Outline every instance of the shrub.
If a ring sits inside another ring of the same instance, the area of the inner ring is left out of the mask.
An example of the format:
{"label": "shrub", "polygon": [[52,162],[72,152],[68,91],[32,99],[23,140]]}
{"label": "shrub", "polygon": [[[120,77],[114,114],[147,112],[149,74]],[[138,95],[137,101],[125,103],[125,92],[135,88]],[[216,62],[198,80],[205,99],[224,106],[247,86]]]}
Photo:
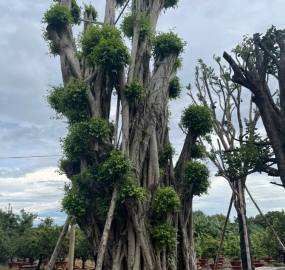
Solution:
{"label": "shrub", "polygon": [[172,146],[171,144],[166,144],[160,149],[159,154],[159,166],[161,167],[165,167],[167,165],[168,161],[172,159],[173,155],[175,154],[175,150]]}
{"label": "shrub", "polygon": [[181,126],[185,131],[185,132],[189,130],[190,129],[194,132],[196,136],[201,136],[205,135],[210,132],[211,132],[213,123],[211,114],[210,110],[206,107],[193,104],[192,104],[187,108],[185,108],[182,112],[181,120],[180,122]]}
{"label": "shrub", "polygon": [[78,79],[73,82],[69,82],[64,86],[59,86],[57,87],[53,86],[48,95],[47,100],[49,104],[59,115],[63,115],[67,118],[69,123],[72,124],[78,122],[87,120],[88,116],[88,113],[86,105],[87,97],[87,85],[82,79]]}
{"label": "shrub", "polygon": [[[139,34],[139,38],[142,40],[147,37],[150,37],[151,33],[151,24],[149,16],[145,13],[144,12],[140,12],[138,15],[137,26],[139,27],[137,27]],[[133,27],[137,17],[136,13],[131,13],[126,16],[125,16],[121,25],[121,28],[126,37],[131,38],[133,35]]]}
{"label": "shrub", "polygon": [[51,6],[50,9],[45,12],[42,21],[44,23],[46,23],[51,26],[57,30],[61,30],[62,28],[67,26],[73,22],[73,18],[71,14],[66,6],[62,6],[59,4],[55,4]]}
{"label": "shrub", "polygon": [[193,189],[193,195],[201,196],[202,194],[206,193],[210,185],[209,179],[210,175],[210,171],[209,170],[205,165],[200,163],[200,162],[195,160],[191,160],[186,164],[184,169],[185,177],[185,183],[186,189],[189,184],[194,184]]}
{"label": "shrub", "polygon": [[143,83],[136,78],[133,81],[126,85],[124,90],[126,96],[129,101],[133,101],[136,99],[140,101],[142,101],[145,95],[145,90],[143,86]]}
{"label": "shrub", "polygon": [[155,196],[154,203],[154,210],[155,212],[164,214],[178,211],[180,207],[180,201],[179,196],[176,192],[173,187],[161,187],[157,192]]}
{"label": "shrub", "polygon": [[160,58],[164,58],[168,55],[172,53],[176,53],[178,55],[184,51],[184,47],[186,44],[186,42],[182,41],[183,40],[179,38],[177,34],[175,34],[171,31],[168,33],[160,33],[156,36],[155,36],[153,40],[152,45],[153,54],[155,62]]}
{"label": "shrub", "polygon": [[96,10],[91,4],[91,3],[88,5],[84,4],[85,11],[89,17],[90,15],[91,14],[94,21],[96,20],[98,16],[98,12]]}
{"label": "shrub", "polygon": [[167,224],[162,224],[160,225],[155,225],[150,228],[150,233],[160,248],[164,248],[171,249],[178,244],[177,237],[177,232],[175,228],[174,227]]}
{"label": "shrub", "polygon": [[180,83],[180,80],[177,76],[175,77],[170,81],[169,86],[169,98],[171,99],[175,99],[179,98],[182,90],[182,87]]}
{"label": "shrub", "polygon": [[128,49],[123,43],[119,30],[112,26],[103,25],[102,27],[96,26],[91,25],[89,29],[83,33],[79,40],[81,44],[82,50],[82,56],[86,58],[87,63],[92,66],[92,65],[97,64],[98,66],[107,70],[117,70],[131,63],[131,59],[129,54]]}

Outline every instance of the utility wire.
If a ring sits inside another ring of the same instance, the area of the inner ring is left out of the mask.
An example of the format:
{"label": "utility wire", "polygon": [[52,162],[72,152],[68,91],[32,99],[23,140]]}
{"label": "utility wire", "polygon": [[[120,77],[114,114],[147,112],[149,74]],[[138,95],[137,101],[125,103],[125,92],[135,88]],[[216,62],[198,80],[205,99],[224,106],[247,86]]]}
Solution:
{"label": "utility wire", "polygon": [[61,155],[40,155],[38,156],[18,156],[4,157],[0,157],[0,159],[14,159],[29,158],[41,158],[48,157],[63,156]]}

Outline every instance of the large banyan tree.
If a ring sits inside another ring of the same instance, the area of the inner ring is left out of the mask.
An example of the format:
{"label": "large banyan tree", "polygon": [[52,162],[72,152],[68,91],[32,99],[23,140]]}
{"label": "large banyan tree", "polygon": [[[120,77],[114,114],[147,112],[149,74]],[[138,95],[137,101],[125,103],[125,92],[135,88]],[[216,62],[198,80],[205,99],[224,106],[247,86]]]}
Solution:
{"label": "large banyan tree", "polygon": [[[180,55],[183,51],[185,43],[172,32],[155,34],[156,25],[161,11],[177,6],[178,0],[134,0],[130,2],[123,0],[106,0],[105,17],[102,23],[97,22],[97,11],[91,4],[84,6],[84,17],[81,19],[81,11],[75,0],[61,0],[52,5],[42,19],[48,25],[43,34],[49,45],[50,54],[59,56],[63,81],[62,85],[52,87],[47,98],[50,105],[57,113],[59,117],[64,117],[68,124],[68,134],[61,142],[64,155],[59,164],[60,169],[71,181],[62,200],[63,209],[74,218],[89,240],[94,250],[95,269],[130,269],[195,269],[195,256],[192,232],[192,206],[193,196],[204,194],[209,186],[209,171],[199,160],[191,159],[191,155],[200,158],[201,150],[195,143],[198,136],[208,133],[211,129],[211,114],[207,108],[195,105],[191,105],[183,110],[180,125],[186,136],[182,151],[174,167],[172,158],[175,153],[169,139],[169,100],[179,97],[181,90],[179,79],[176,74],[181,65]],[[84,31],[74,40],[71,26],[84,21]],[[119,27],[115,17],[116,7],[124,11],[129,4],[129,11],[123,18]],[[130,53],[123,41],[123,37],[131,39]],[[114,106],[116,113],[112,123],[110,113]],[[117,105],[111,106],[112,95],[117,98]],[[152,69],[150,65],[152,59],[154,64]]]}

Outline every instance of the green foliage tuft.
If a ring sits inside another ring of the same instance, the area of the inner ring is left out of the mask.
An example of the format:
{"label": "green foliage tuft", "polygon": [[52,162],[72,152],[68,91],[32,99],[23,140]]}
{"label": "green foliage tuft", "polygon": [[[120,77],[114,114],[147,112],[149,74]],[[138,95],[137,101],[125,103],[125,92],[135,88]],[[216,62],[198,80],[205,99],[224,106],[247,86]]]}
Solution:
{"label": "green foliage tuft", "polygon": [[80,25],[81,21],[80,20],[81,13],[81,9],[77,4],[76,0],[72,0],[71,8],[70,13],[73,19],[72,23],[75,24]]}
{"label": "green foliage tuft", "polygon": [[61,140],[62,144],[63,151],[66,157],[69,162],[74,162],[78,161],[81,155],[87,154],[92,154],[92,146],[96,140],[100,142],[103,142],[111,137],[113,132],[113,128],[110,123],[103,119],[98,117],[99,118],[90,118],[88,121],[84,122],[77,123],[70,127],[69,133],[65,138]]}
{"label": "green foliage tuft", "polygon": [[178,1],[180,0],[165,0],[164,8],[166,9],[170,8],[174,8],[177,7]]}
{"label": "green foliage tuft", "polygon": [[128,49],[124,44],[121,37],[119,30],[112,26],[103,25],[102,27],[96,26],[91,25],[89,29],[83,33],[80,39],[82,50],[82,56],[86,57],[87,64],[91,65],[91,66],[95,64],[102,68],[110,71],[119,69],[130,64],[131,60]]}
{"label": "green foliage tuft", "polygon": [[176,192],[173,187],[161,187],[157,192],[155,196],[154,203],[154,211],[159,214],[165,214],[169,213],[176,212],[179,210],[180,206],[180,201],[179,196]]}
{"label": "green foliage tuft", "polygon": [[73,23],[73,18],[71,14],[66,6],[62,6],[59,4],[55,4],[51,6],[50,9],[45,12],[42,21],[42,23],[46,23],[57,30],[61,30],[64,27],[68,26],[69,24]]}
{"label": "green foliage tuft", "polygon": [[131,171],[132,167],[131,161],[127,158],[126,154],[125,154],[118,150],[113,150],[111,153],[109,158],[103,163],[101,168],[101,172],[106,178],[107,179],[111,179],[118,180],[125,177]]}
{"label": "green foliage tuft", "polygon": [[137,13],[131,13],[124,17],[121,26],[120,26],[123,32],[126,37],[131,38],[133,35],[133,31],[134,25],[136,22],[138,27],[137,27],[139,34],[139,38],[142,40],[147,37],[151,37],[151,26],[150,17],[143,12],[138,13],[138,20],[136,14]]}
{"label": "green foliage tuft", "polygon": [[166,57],[168,55],[172,53],[174,53],[178,55],[184,51],[184,46],[187,44],[183,40],[178,37],[179,36],[171,31],[167,33],[160,33],[156,36],[155,36],[153,40],[152,45],[153,54],[155,62],[162,58],[162,59]]}
{"label": "green foliage tuft", "polygon": [[182,68],[182,58],[180,57],[178,57],[175,62],[173,66],[173,70],[175,71],[183,69]]}
{"label": "green foliage tuft", "polygon": [[90,2],[89,5],[85,4],[84,5],[85,12],[86,12],[89,17],[90,15],[91,14],[94,21],[96,20],[98,16],[98,12],[96,10],[91,4]]}
{"label": "green foliage tuft", "polygon": [[126,37],[131,38],[133,35],[133,25],[136,19],[136,14],[134,13],[130,13],[125,16],[120,26],[120,27],[122,31]]}
{"label": "green foliage tuft", "polygon": [[163,168],[167,165],[168,161],[172,159],[175,153],[175,149],[173,148],[171,144],[165,144],[159,151],[159,166]]}
{"label": "green foliage tuft", "polygon": [[73,124],[78,122],[88,120],[88,114],[86,102],[87,94],[87,85],[82,79],[78,79],[73,82],[69,82],[64,86],[54,87],[50,90],[48,95],[47,100],[50,106],[60,115],[64,115],[68,120],[69,124]]}
{"label": "green foliage tuft", "polygon": [[128,0],[116,0],[117,6],[122,7],[127,1]]}
{"label": "green foliage tuft", "polygon": [[211,132],[213,123],[212,118],[212,116],[210,110],[206,107],[193,104],[191,104],[187,108],[183,109],[180,123],[185,132],[186,132],[190,129],[194,132],[196,136],[201,136],[205,135],[210,132]]}
{"label": "green foliage tuft", "polygon": [[177,232],[175,228],[174,227],[167,224],[163,224],[159,225],[155,225],[150,228],[150,233],[160,248],[165,248],[169,250],[176,246],[178,244],[177,237]]}
{"label": "green foliage tuft", "polygon": [[62,200],[62,206],[63,208],[69,215],[79,217],[81,218],[85,216],[90,205],[90,199],[89,199],[87,194],[82,190],[80,190],[76,187],[71,187],[73,188],[66,192]]}
{"label": "green foliage tuft", "polygon": [[126,198],[131,197],[135,198],[136,201],[144,201],[147,195],[147,190],[144,188],[138,185],[138,184],[134,176],[135,175],[130,174],[120,181],[119,186],[119,190],[118,195],[119,193],[119,198],[122,199]]}
{"label": "green foliage tuft", "polygon": [[143,83],[136,78],[133,81],[126,85],[124,90],[127,98],[130,102],[134,101],[136,99],[140,101],[142,101],[145,96],[145,90],[143,86]]}
{"label": "green foliage tuft", "polygon": [[203,194],[207,193],[207,191],[210,186],[210,180],[209,182],[210,173],[209,169],[203,164],[196,160],[191,160],[186,164],[184,169],[185,177],[185,185],[186,189],[189,184],[194,184],[193,189],[193,195],[201,196]]}
{"label": "green foliage tuft", "polygon": [[169,98],[171,99],[175,99],[179,98],[182,90],[182,85],[180,83],[180,79],[176,76],[170,81],[169,86]]}
{"label": "green foliage tuft", "polygon": [[191,150],[191,157],[197,159],[202,159],[206,157],[206,150],[204,146],[200,144],[197,144],[193,146]]}

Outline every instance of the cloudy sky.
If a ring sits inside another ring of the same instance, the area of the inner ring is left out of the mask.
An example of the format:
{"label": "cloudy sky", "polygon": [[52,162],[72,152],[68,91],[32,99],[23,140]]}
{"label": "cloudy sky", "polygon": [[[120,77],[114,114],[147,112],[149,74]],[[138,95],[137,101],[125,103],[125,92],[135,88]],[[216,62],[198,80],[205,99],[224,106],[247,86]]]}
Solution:
{"label": "cloudy sky", "polygon": [[[41,217],[51,216],[61,225],[65,217],[63,213],[59,212],[63,186],[66,178],[56,172],[57,162],[61,153],[59,139],[66,135],[66,125],[60,121],[52,119],[55,115],[45,101],[46,91],[50,85],[57,85],[61,83],[61,76],[58,58],[51,58],[46,54],[47,46],[41,37],[43,26],[40,22],[43,14],[51,4],[51,0],[12,0],[8,1],[0,1],[0,131],[0,208],[5,209],[9,202],[17,214],[22,207],[29,212],[37,213]],[[180,0],[178,8],[162,13],[157,30],[166,31],[173,28],[184,40],[188,42],[184,56],[184,67],[179,75],[184,86],[190,83],[194,86],[194,68],[197,64],[197,59],[201,58],[209,65],[215,67],[213,60],[213,55],[221,56],[224,51],[230,52],[232,48],[242,41],[243,35],[247,34],[251,35],[257,32],[264,33],[272,24],[279,28],[285,28],[284,5],[284,0],[237,0]],[[270,184],[271,180],[280,181],[261,174],[251,176],[248,180],[248,187],[264,212],[285,208],[284,189]],[[209,194],[200,198],[195,198],[194,210],[200,209],[207,214],[226,213],[231,194],[229,186],[224,179],[212,176],[212,184]],[[172,103],[171,138],[174,146],[179,154],[184,138],[178,127],[180,112],[190,101],[185,90],[182,98]],[[104,2],[100,0],[93,3],[100,15],[99,20],[103,20]],[[256,215],[257,211],[251,202],[247,200],[248,216]],[[209,164],[213,171],[213,176],[215,171],[214,167]],[[232,211],[232,218],[236,214]],[[75,32],[81,31],[78,27]]]}

